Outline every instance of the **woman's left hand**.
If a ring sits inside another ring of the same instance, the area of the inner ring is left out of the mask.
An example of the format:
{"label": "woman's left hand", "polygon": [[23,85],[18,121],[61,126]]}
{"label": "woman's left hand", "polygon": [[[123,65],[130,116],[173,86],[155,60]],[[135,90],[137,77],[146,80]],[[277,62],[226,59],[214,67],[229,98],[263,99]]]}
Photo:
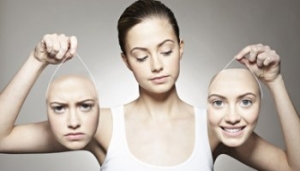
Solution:
{"label": "woman's left hand", "polygon": [[273,82],[280,74],[280,58],[278,54],[268,46],[260,44],[255,44],[257,45],[250,45],[241,50],[235,57],[239,62],[245,65],[259,78],[263,81],[267,83],[269,82]]}

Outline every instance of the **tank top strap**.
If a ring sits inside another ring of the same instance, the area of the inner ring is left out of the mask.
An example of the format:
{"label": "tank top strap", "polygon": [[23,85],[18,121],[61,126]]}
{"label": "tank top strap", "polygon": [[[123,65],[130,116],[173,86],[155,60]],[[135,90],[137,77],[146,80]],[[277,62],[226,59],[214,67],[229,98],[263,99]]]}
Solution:
{"label": "tank top strap", "polygon": [[198,137],[198,148],[201,152],[205,157],[206,155],[205,159],[209,162],[212,167],[213,163],[213,158],[212,154],[209,140],[208,127],[208,121],[206,109],[197,107],[193,107],[195,108],[196,129],[197,134],[196,137]]}
{"label": "tank top strap", "polygon": [[[124,127],[125,129],[124,116],[123,105],[119,105],[121,106],[117,106],[111,107],[112,119],[113,127],[111,139],[107,152],[105,159],[102,165],[101,166],[101,171],[108,170],[106,169],[110,170],[112,167],[110,163],[116,163],[116,161],[114,161],[120,159],[128,157],[123,155],[126,154],[125,148],[124,147],[126,143],[125,140],[126,140],[125,136]],[[114,169],[117,170],[119,169]]]}
{"label": "tank top strap", "polygon": [[124,115],[124,106],[122,105],[114,107],[111,108],[112,112],[113,124],[113,131],[112,138],[111,142],[116,143],[118,144],[111,145],[114,146],[118,146],[123,149],[122,146],[122,145],[126,144],[126,138],[124,128],[125,130]]}

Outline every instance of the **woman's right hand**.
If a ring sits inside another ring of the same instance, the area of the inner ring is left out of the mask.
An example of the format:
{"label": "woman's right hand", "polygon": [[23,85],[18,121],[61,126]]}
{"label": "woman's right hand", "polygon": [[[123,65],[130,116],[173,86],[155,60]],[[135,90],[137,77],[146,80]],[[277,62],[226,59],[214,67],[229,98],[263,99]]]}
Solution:
{"label": "woman's right hand", "polygon": [[67,37],[66,35],[62,34],[46,34],[41,41],[37,45],[32,53],[35,59],[46,64],[58,64],[62,62],[63,61],[71,59],[76,53],[78,44],[77,40],[78,39],[74,36]]}

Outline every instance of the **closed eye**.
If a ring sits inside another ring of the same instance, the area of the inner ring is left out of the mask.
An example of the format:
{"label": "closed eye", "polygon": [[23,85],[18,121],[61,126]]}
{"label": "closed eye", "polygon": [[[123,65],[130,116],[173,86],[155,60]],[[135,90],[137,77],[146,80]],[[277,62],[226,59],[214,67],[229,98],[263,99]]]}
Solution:
{"label": "closed eye", "polygon": [[165,52],[163,52],[161,53],[165,56],[170,56],[168,55],[172,54],[173,51],[172,50]]}
{"label": "closed eye", "polygon": [[148,56],[146,56],[142,58],[136,58],[138,62],[142,62],[146,61],[146,60]]}

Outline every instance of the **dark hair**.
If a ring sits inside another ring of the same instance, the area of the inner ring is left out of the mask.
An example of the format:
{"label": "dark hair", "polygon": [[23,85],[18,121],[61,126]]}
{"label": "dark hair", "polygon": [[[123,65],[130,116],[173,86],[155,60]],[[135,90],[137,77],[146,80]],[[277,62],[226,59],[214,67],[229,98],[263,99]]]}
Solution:
{"label": "dark hair", "polygon": [[125,46],[126,38],[128,32],[131,28],[137,24],[141,23],[144,19],[153,17],[157,17],[165,19],[171,24],[178,41],[179,42],[180,40],[179,35],[179,27],[173,12],[166,6],[161,2],[156,0],[138,0],[125,9],[125,10],[120,17],[118,21],[118,34],[119,44],[122,51],[122,53],[126,54],[125,50]]}

